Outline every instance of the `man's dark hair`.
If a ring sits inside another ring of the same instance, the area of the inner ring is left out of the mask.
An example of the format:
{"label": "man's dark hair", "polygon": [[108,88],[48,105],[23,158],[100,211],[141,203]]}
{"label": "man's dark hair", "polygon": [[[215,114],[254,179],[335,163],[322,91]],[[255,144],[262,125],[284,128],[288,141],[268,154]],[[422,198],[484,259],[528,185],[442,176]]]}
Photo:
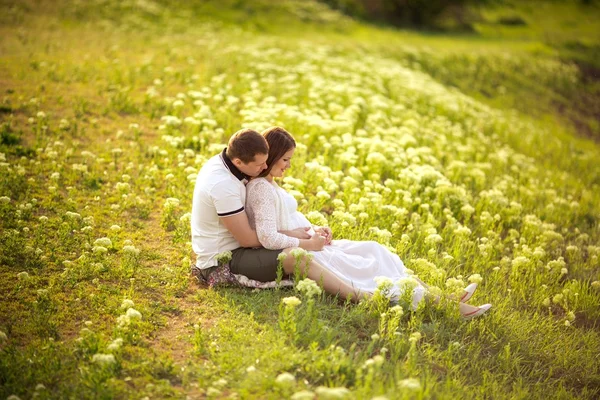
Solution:
{"label": "man's dark hair", "polygon": [[267,142],[263,136],[255,130],[249,129],[242,129],[238,131],[230,138],[226,152],[227,156],[230,160],[237,158],[246,164],[250,162],[254,161],[256,154],[269,154],[269,148]]}

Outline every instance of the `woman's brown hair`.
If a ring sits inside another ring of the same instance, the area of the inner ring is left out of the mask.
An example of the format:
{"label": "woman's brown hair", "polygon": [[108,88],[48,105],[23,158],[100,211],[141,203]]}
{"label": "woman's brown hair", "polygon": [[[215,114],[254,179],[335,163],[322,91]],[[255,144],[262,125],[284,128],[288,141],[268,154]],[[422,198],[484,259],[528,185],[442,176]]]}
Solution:
{"label": "woman's brown hair", "polygon": [[265,129],[261,134],[267,141],[269,148],[267,163],[267,168],[258,177],[264,177],[269,174],[274,164],[285,155],[286,152],[296,147],[296,143],[292,135],[283,128],[276,126]]}

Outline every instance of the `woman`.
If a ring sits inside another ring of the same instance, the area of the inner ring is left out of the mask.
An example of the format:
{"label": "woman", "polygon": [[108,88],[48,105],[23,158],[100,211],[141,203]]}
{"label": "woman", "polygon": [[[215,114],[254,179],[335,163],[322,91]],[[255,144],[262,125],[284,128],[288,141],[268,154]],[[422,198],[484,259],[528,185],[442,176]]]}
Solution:
{"label": "woman", "polygon": [[[296,145],[292,136],[281,127],[272,127],[262,133],[269,144],[269,153],[267,161],[267,169],[257,178],[250,181],[247,186],[246,209],[251,226],[255,229],[259,240],[264,247],[270,249],[281,249],[293,247],[302,247],[310,251],[315,262],[330,273],[325,274],[325,279],[332,280],[338,279],[340,287],[351,287],[358,297],[368,296],[374,292],[377,287],[376,277],[384,277],[396,282],[403,278],[411,277],[400,258],[378,243],[373,241],[332,240],[332,231],[326,227],[313,227],[303,214],[297,211],[297,203],[293,196],[277,185],[274,178],[282,177],[291,164]],[[471,284],[466,289],[458,304],[463,318],[471,318],[482,314],[490,308],[489,304],[477,307],[465,303],[473,294],[477,284]],[[315,251],[314,244],[310,241],[297,239],[280,232],[288,232],[301,227],[306,228],[310,236],[319,235],[325,237],[325,246],[319,251]],[[425,295],[427,285],[418,280],[412,294],[412,306],[414,310]],[[391,290],[392,299],[396,299],[402,294],[395,284]],[[326,282],[325,289],[331,288],[337,285]]]}

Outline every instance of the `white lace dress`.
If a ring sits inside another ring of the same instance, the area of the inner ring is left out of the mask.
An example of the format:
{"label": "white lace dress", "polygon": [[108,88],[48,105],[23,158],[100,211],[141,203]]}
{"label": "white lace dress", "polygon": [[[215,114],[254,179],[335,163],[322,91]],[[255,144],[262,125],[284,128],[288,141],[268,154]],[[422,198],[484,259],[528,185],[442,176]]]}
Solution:
{"label": "white lace dress", "polygon": [[[410,276],[399,257],[377,242],[367,241],[334,240],[331,245],[326,245],[322,251],[312,251],[315,261],[355,288],[371,293],[377,288],[376,277],[386,277],[395,282],[402,278]],[[299,240],[277,232],[302,227],[311,227],[310,234],[314,234],[312,226],[305,216],[297,210],[297,203],[294,197],[281,188],[275,183],[270,182],[263,178],[257,178],[247,184],[246,210],[250,224],[256,231],[259,240],[264,247],[270,249],[280,249],[299,246]],[[419,285],[413,291],[413,307],[414,309],[424,296],[425,288]],[[391,294],[392,299],[397,298],[401,291],[395,284]]]}

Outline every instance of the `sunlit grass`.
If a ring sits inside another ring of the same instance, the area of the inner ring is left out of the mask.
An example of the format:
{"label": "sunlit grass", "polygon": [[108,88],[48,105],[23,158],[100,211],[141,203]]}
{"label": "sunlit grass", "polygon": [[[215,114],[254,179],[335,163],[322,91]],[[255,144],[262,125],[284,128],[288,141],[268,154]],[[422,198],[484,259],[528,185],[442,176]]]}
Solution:
{"label": "sunlit grass", "polygon": [[[577,69],[550,54],[531,54],[527,45],[489,41],[491,49],[469,53],[487,41],[379,31],[342,18],[323,29],[319,18],[298,18],[305,6],[290,2],[251,21],[273,14],[293,20],[287,33],[247,25],[231,28],[247,10],[211,3],[196,10],[183,6],[152,16],[152,1],[140,8],[128,2],[104,8],[98,1],[55,10],[47,3],[13,5],[1,30],[0,259],[0,396],[53,398],[176,397],[288,398],[301,391],[350,398],[478,398],[592,398],[598,395],[600,213],[598,144],[578,137],[545,107],[542,116],[506,110],[521,92],[530,98],[576,93],[581,82]],[[300,142],[290,175],[282,181],[311,220],[331,226],[337,239],[376,240],[394,250],[421,278],[447,292],[482,278],[474,303],[493,302],[494,308],[483,318],[463,323],[454,304],[427,304],[415,312],[390,308],[384,299],[353,305],[323,294],[311,297],[296,290],[205,289],[190,280],[189,212],[195,175],[207,159],[222,149],[231,133],[244,126],[259,129],[275,124],[285,126]],[[474,94],[503,87],[506,93],[481,102]],[[285,317],[282,299],[294,296],[301,302]],[[471,83],[463,92],[443,84],[463,79]],[[370,43],[362,33],[377,32]]]}

